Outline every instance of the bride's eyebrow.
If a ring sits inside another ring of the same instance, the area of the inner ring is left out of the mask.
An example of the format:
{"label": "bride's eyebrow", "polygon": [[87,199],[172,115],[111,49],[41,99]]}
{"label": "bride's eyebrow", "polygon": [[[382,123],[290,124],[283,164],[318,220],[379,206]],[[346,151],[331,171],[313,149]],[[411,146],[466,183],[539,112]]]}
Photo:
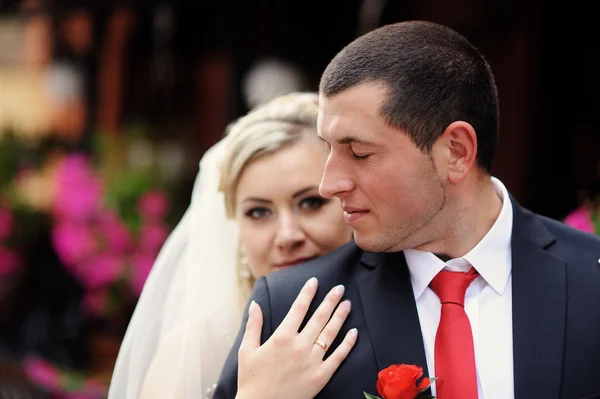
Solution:
{"label": "bride's eyebrow", "polygon": [[[313,186],[309,186],[302,189],[293,194],[292,198],[297,198],[313,190],[318,190],[318,186],[314,185]],[[261,203],[270,204],[272,203],[272,201],[264,198],[256,197],[246,197],[242,202],[242,203],[249,202],[257,202]]]}
{"label": "bride's eyebrow", "polygon": [[268,204],[272,203],[272,201],[263,198],[255,197],[246,197],[242,202],[242,203],[249,202],[258,202]]}
{"label": "bride's eyebrow", "polygon": [[294,199],[301,196],[310,191],[313,190],[317,189],[318,191],[318,186],[309,186],[307,187],[302,189],[293,194],[292,198],[294,198]]}

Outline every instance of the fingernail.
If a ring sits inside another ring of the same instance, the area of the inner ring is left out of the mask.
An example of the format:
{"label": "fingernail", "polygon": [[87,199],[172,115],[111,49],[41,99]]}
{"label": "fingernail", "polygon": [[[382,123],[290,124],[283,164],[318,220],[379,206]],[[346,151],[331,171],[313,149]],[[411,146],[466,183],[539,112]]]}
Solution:
{"label": "fingernail", "polygon": [[349,313],[351,309],[351,304],[349,300],[345,300],[339,305],[342,311]]}
{"label": "fingernail", "polygon": [[345,288],[343,285],[339,285],[335,287],[333,291],[334,291],[334,294],[338,296],[342,296],[344,292]]}
{"label": "fingernail", "polygon": [[350,337],[355,339],[356,337],[357,339],[358,332],[356,328],[354,328],[349,331],[349,333]]}
{"label": "fingernail", "polygon": [[255,313],[256,309],[256,303],[253,299],[251,303],[251,305],[250,303],[248,314],[249,312],[249,316],[251,316]]}
{"label": "fingernail", "polygon": [[306,286],[310,288],[315,288],[317,286],[318,282],[316,277],[312,277],[307,281]]}

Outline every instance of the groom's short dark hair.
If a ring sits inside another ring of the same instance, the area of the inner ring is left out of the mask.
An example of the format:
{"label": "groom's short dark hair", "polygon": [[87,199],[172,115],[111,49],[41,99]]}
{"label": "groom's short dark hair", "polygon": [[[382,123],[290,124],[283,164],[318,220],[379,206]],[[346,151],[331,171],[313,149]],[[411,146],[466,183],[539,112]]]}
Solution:
{"label": "groom's short dark hair", "polygon": [[485,58],[465,37],[445,26],[423,21],[409,21],[384,26],[357,38],[338,53],[324,71],[320,83],[320,94],[329,97],[362,83],[382,83],[387,92],[387,98],[382,99],[381,114],[389,124],[406,132],[421,150],[428,152],[447,126],[454,121],[461,120],[470,123],[476,131],[478,142],[477,161],[480,167],[489,173],[497,145],[499,133],[499,103],[497,90],[491,69]]}

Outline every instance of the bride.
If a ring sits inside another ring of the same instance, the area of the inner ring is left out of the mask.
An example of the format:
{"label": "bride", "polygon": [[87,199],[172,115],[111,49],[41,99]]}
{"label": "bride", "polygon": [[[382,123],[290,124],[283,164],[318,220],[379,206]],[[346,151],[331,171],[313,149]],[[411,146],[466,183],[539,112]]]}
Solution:
{"label": "bride", "polygon": [[210,149],[202,158],[190,205],[184,216],[165,244],[147,281],[121,346],[109,390],[108,399],[195,398],[210,397],[228,352],[237,334],[243,309],[248,300],[254,280],[272,272],[330,252],[351,240],[351,229],[345,224],[339,202],[322,198],[317,192],[327,157],[327,150],[316,136],[317,96],[311,93],[293,93],[275,99],[251,112],[231,125],[225,138]]}

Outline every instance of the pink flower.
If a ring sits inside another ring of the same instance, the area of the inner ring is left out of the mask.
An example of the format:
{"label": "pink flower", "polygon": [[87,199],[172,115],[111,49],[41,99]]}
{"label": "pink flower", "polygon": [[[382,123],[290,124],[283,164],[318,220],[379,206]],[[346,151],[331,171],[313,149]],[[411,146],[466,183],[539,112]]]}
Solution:
{"label": "pink flower", "polygon": [[96,253],[98,246],[97,238],[88,226],[80,223],[64,222],[55,226],[52,232],[52,243],[59,257],[64,264],[76,272],[81,263],[87,260]]}
{"label": "pink flower", "polygon": [[92,394],[96,394],[96,396],[106,397],[107,391],[107,387],[101,378],[91,377],[86,380],[84,384],[84,388],[85,392]]}
{"label": "pink flower", "polygon": [[132,247],[132,238],[128,227],[118,217],[114,212],[106,211],[101,214],[98,223],[98,228],[103,239],[106,244],[107,251],[114,254],[124,254]]}
{"label": "pink flower", "polygon": [[91,378],[85,381],[83,390],[93,398],[88,397],[88,399],[96,398],[105,398],[107,395],[108,388],[105,383],[98,379],[94,378]]}
{"label": "pink flower", "polygon": [[105,398],[107,394],[107,389],[104,387],[88,387],[86,386],[82,388],[84,392],[73,393],[69,393],[65,394],[64,399],[94,399]]}
{"label": "pink flower", "polygon": [[154,222],[162,220],[166,215],[169,205],[168,199],[163,192],[155,190],[145,193],[140,199],[138,203],[138,210],[144,219]]}
{"label": "pink flower", "polygon": [[140,249],[144,252],[156,256],[160,250],[160,249],[166,240],[169,234],[167,229],[165,226],[158,224],[147,224],[141,227],[139,241]]}
{"label": "pink flower", "polygon": [[81,155],[71,155],[63,160],[57,168],[56,175],[56,196],[55,211],[58,216],[76,220],[85,220],[91,218],[100,210],[103,191],[102,182],[95,175],[85,156]]}
{"label": "pink flower", "polygon": [[108,291],[103,289],[93,290],[87,291],[85,295],[82,300],[81,305],[84,311],[88,314],[93,316],[97,316],[101,315],[105,312],[109,305],[109,298]]}
{"label": "pink flower", "polygon": [[34,358],[28,358],[23,361],[24,369],[25,372],[30,379],[38,384],[52,389],[56,389],[60,388],[60,373],[56,369],[40,359]]}
{"label": "pink flower", "polygon": [[0,246],[0,278],[8,277],[13,275],[21,269],[22,263],[20,257],[13,251],[11,249]]}
{"label": "pink flower", "polygon": [[571,226],[584,231],[591,233],[595,233],[593,224],[591,218],[591,213],[589,209],[585,207],[580,207],[572,212],[565,218],[564,223]]}
{"label": "pink flower", "polygon": [[143,253],[137,253],[132,256],[131,260],[132,270],[131,283],[132,289],[135,294],[139,296],[141,293],[146,280],[151,270],[156,258]]}
{"label": "pink flower", "polygon": [[0,240],[3,240],[9,237],[12,232],[13,224],[13,216],[9,210],[0,208]]}
{"label": "pink flower", "polygon": [[108,254],[102,254],[93,258],[84,264],[81,270],[81,278],[88,289],[96,289],[107,286],[119,279],[123,273],[125,268],[125,264],[122,258]]}

